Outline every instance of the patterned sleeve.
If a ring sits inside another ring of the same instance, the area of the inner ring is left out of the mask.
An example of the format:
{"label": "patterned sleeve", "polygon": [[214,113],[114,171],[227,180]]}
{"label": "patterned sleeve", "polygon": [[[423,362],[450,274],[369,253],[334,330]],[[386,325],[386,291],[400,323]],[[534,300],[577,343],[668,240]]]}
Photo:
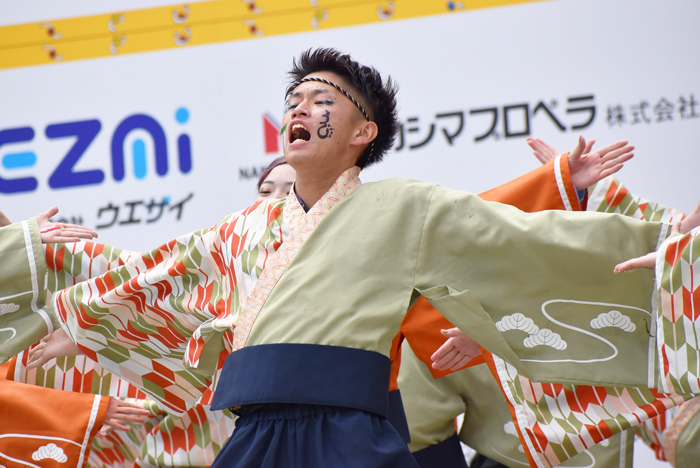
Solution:
{"label": "patterned sleeve", "polygon": [[[77,284],[55,294],[53,302],[56,311],[66,330],[86,355],[110,372],[130,382],[171,412],[182,413],[208,390],[228,353],[239,311],[260,268],[256,260],[275,248],[281,221],[281,210],[273,204],[262,204],[226,218],[215,227],[185,235],[142,255],[131,255],[125,260],[115,251],[105,265],[107,272],[103,275]],[[112,269],[109,260],[122,263]]]}
{"label": "patterned sleeve", "polygon": [[[698,273],[700,266],[700,227],[685,235],[669,238],[660,248],[657,257],[656,278],[659,306],[657,317],[657,352],[663,374],[661,378],[660,387],[665,391],[698,393],[700,386],[700,322],[697,318],[700,314],[700,294]],[[689,413],[689,408],[693,408],[692,417],[700,404],[700,400],[696,398],[683,405],[681,411],[670,411],[659,416],[639,427],[637,432],[655,452],[657,458],[661,460],[671,460],[675,458],[677,450],[688,450],[688,444],[678,446],[679,435],[685,428],[689,419],[682,416]]]}
{"label": "patterned sleeve", "polygon": [[684,235],[675,236],[666,240],[658,250],[656,265],[656,282],[659,306],[656,319],[657,333],[657,356],[662,365],[660,389],[666,392],[689,393],[700,393],[700,287],[700,227]]}
{"label": "patterned sleeve", "polygon": [[[15,357],[11,379],[18,382],[54,389],[116,397],[134,397],[145,398],[145,395],[132,385],[107,371],[98,364],[85,356],[60,357],[52,359],[36,369],[27,369],[29,352],[38,338],[24,344],[31,347],[22,351]],[[98,277],[110,270],[122,265],[138,253],[118,249],[105,245],[82,241],[76,243],[43,245],[46,262],[46,303],[51,304],[53,293],[89,279]],[[54,321],[57,328],[61,326],[51,305],[47,305],[43,309]]]}
{"label": "patterned sleeve", "polygon": [[61,244],[48,244],[44,246],[47,269],[47,303],[51,303],[50,299],[54,292],[62,290],[79,283],[102,275],[111,270],[124,265],[133,257],[140,255],[140,253],[119,249],[108,245],[91,242],[81,241],[81,242]]}
{"label": "patterned sleeve", "polygon": [[586,210],[609,213],[615,213],[646,221],[655,221],[673,224],[683,219],[684,214],[677,210],[632,194],[620,181],[610,175],[589,189],[589,197]]}

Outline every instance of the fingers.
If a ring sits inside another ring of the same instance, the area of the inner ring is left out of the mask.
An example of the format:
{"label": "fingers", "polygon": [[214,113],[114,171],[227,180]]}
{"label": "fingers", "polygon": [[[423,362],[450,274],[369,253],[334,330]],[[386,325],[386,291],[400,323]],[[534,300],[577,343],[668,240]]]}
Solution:
{"label": "fingers", "polygon": [[615,266],[614,271],[615,274],[636,269],[654,269],[655,265],[656,256],[656,252],[652,252],[648,254],[634,259],[626,261]]}
{"label": "fingers", "polygon": [[608,169],[602,170],[599,177],[599,181],[605,178],[618,172],[625,165],[621,164],[618,164]]}
{"label": "fingers", "polygon": [[120,400],[116,398],[110,398],[108,409],[105,416],[105,419],[115,419],[123,421],[139,422],[140,423],[144,422],[143,417],[147,417],[151,415],[150,411],[136,404]]}
{"label": "fingers", "polygon": [[57,206],[53,206],[50,208],[45,212],[36,217],[40,219],[40,220],[45,221],[56,215],[59,211],[58,207]]}
{"label": "fingers", "polygon": [[468,364],[470,361],[481,354],[480,350],[477,354],[473,355],[464,355],[462,359],[450,368],[450,370],[456,371]]}
{"label": "fingers", "polygon": [[97,434],[98,437],[103,438],[113,431],[112,427],[107,425],[103,425],[100,429]]}
{"label": "fingers", "polygon": [[536,151],[532,153],[534,154],[534,155],[543,165],[550,161],[547,158],[547,157]]}
{"label": "fingers", "polygon": [[431,360],[434,362],[442,359],[445,355],[454,350],[454,344],[452,339],[449,339],[431,356]]}
{"label": "fingers", "polygon": [[131,402],[119,400],[116,401],[118,401],[117,405],[121,410],[125,411],[132,410],[136,410],[140,412],[145,412],[146,415],[150,414],[150,411],[147,410],[141,406],[137,404]]}
{"label": "fingers", "polygon": [[454,349],[458,347],[458,339],[463,340],[468,338],[462,331],[455,327],[451,329],[444,329],[440,332],[445,336],[449,338],[431,357],[431,361],[437,361],[444,357],[448,353]]}
{"label": "fingers", "polygon": [[606,162],[617,159],[623,157],[627,157],[628,160],[627,154],[631,154],[635,147],[631,145],[622,145],[624,146],[606,152],[602,150],[599,150],[592,154],[598,154],[602,162]]}
{"label": "fingers", "polygon": [[27,369],[30,370],[41,366],[46,363],[49,359],[44,356],[43,347],[37,350],[31,350],[29,356],[29,360],[27,365]]}
{"label": "fingers", "polygon": [[130,420],[132,419],[126,419],[133,417],[140,418],[150,416],[151,412],[143,408],[138,407],[134,408],[131,407],[127,408],[119,408],[114,417],[119,419]]}
{"label": "fingers", "polygon": [[451,338],[467,338],[467,335],[458,328],[454,327],[455,328],[447,329],[442,329],[441,332],[444,336]]}
{"label": "fingers", "polygon": [[609,153],[620,149],[628,145],[628,141],[626,140],[622,140],[617,142],[616,142],[609,145],[596,151],[597,154],[602,157]]}
{"label": "fingers", "polygon": [[105,415],[103,429],[106,427],[126,431],[130,430],[126,423],[134,423],[143,424],[151,413],[147,410],[138,405],[128,402],[122,401],[116,398],[110,398],[110,400],[107,411]]}
{"label": "fingers", "polygon": [[114,430],[130,431],[129,427],[125,425],[120,423],[119,421],[114,419],[109,419],[111,420],[105,420],[103,424],[107,426]]}
{"label": "fingers", "polygon": [[46,345],[46,342],[50,336],[50,334],[43,338],[40,342],[31,348],[30,347],[28,358],[28,364],[27,368],[31,369],[39,366],[40,364],[33,363],[40,360],[43,354],[43,351]]}
{"label": "fingers", "polygon": [[543,141],[539,139],[533,138],[527,138],[526,140],[529,146],[533,149],[533,153],[538,160],[544,165],[559,154],[556,150]]}
{"label": "fingers", "polygon": [[445,370],[458,361],[460,355],[456,349],[453,349],[447,353],[441,358],[437,360],[433,360],[432,367],[439,370]]}
{"label": "fingers", "polygon": [[452,353],[447,354],[443,359],[433,362],[432,367],[439,370],[444,370],[449,369],[454,371],[461,368],[481,353],[479,349],[472,352],[464,353],[455,349]]}
{"label": "fingers", "polygon": [[58,229],[52,230],[41,234],[42,243],[57,243],[78,242],[84,239],[90,240],[98,236],[96,232],[91,229],[82,226],[72,225],[62,225],[60,223]]}
{"label": "fingers", "polygon": [[146,412],[149,413],[143,416],[133,415],[118,413],[109,419],[111,420],[125,422],[144,423],[146,419],[145,416],[151,413]]}
{"label": "fingers", "polygon": [[586,147],[586,142],[583,136],[579,136],[579,139],[577,145],[574,149],[574,150],[570,152],[569,159],[571,161],[575,161],[581,158],[581,157],[584,153],[584,151]]}
{"label": "fingers", "polygon": [[60,225],[58,230],[50,231],[56,234],[69,237],[80,237],[91,238],[99,236],[95,231],[86,227],[70,225]]}
{"label": "fingers", "polygon": [[432,362],[432,367],[439,370],[445,370],[447,369],[456,370],[462,367],[481,352],[476,342],[470,338],[457,327],[445,330],[441,330],[442,334],[449,338],[431,357]]}

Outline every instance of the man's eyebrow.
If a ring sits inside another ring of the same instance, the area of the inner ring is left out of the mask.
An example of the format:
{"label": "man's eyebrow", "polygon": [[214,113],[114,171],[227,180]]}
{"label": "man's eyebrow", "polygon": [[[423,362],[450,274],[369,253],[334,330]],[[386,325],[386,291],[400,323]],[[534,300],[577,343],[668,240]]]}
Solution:
{"label": "man's eyebrow", "polygon": [[[334,89],[333,88],[319,87],[320,88],[315,88],[310,91],[312,95],[316,95],[326,93],[333,93]],[[300,95],[304,94],[300,91],[295,91],[290,94],[290,98],[302,96]]]}

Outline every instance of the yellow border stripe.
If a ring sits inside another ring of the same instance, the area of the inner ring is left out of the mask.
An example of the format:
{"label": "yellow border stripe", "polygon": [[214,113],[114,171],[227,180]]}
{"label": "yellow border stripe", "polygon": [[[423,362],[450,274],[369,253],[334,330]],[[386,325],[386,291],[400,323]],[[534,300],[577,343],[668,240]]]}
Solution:
{"label": "yellow border stripe", "polygon": [[357,0],[214,0],[190,4],[180,4],[171,6],[0,27],[0,69],[14,68],[76,60],[80,60],[248,39],[265,36],[272,36],[390,21],[532,2],[545,0],[477,0],[457,2],[440,0],[395,0],[391,1]]}

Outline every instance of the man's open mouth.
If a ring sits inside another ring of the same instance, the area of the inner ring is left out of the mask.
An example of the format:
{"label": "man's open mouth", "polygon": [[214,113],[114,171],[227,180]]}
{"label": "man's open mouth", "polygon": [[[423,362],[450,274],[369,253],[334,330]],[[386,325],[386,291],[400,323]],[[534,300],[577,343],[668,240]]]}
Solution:
{"label": "man's open mouth", "polygon": [[303,124],[294,124],[290,132],[289,142],[293,144],[299,141],[309,141],[311,136],[310,132],[306,128]]}

